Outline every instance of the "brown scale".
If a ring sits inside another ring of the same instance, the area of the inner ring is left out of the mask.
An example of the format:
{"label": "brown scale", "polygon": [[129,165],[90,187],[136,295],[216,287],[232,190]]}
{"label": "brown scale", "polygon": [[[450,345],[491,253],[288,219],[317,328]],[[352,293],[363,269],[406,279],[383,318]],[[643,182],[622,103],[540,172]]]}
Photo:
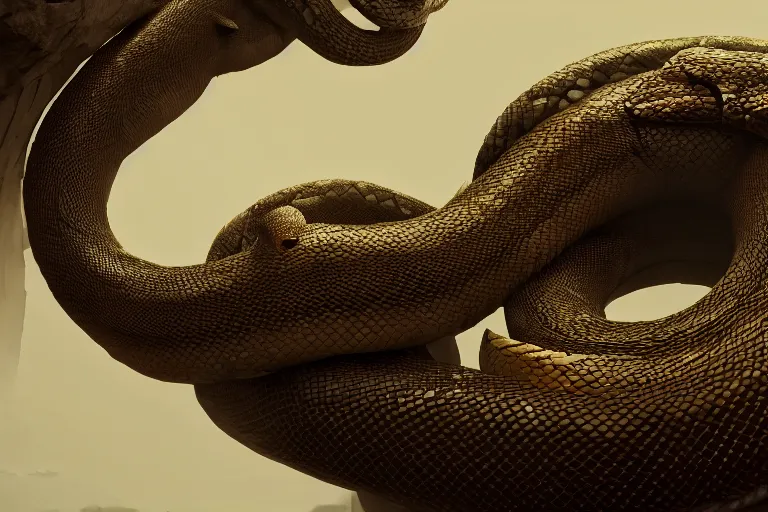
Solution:
{"label": "brown scale", "polygon": [[[55,298],[78,325],[116,359],[153,378],[194,384],[201,406],[223,431],[258,453],[332,483],[377,494],[416,510],[451,512],[678,510],[734,499],[758,499],[768,483],[768,350],[766,343],[768,234],[765,111],[766,41],[721,37],[653,41],[603,52],[553,74],[520,97],[497,122],[479,154],[475,180],[440,209],[370,184],[329,181],[299,186],[269,196],[231,222],[217,237],[206,264],[165,268],[126,253],[112,234],[106,217],[108,192],[123,159],[193,104],[214,76],[255,65],[276,55],[296,35],[329,60],[363,65],[391,60],[404,52],[421,32],[420,18],[442,2],[400,2],[368,15],[407,27],[370,33],[351,28],[326,0],[265,2],[266,15],[232,0],[172,1],[152,17],[124,31],[97,52],[59,95],[40,127],[28,160],[24,197],[31,250]],[[658,321],[621,324],[606,321],[600,311],[612,294],[678,277],[713,284],[711,293],[689,309]],[[433,360],[417,348],[472,326],[505,302],[510,337],[486,334],[483,349],[487,373]],[[672,235],[698,222],[721,226],[699,239],[701,254],[688,252]],[[665,232],[667,216],[648,221],[662,203],[691,208],[677,231]],[[386,2],[358,1],[357,7],[374,11]]]}

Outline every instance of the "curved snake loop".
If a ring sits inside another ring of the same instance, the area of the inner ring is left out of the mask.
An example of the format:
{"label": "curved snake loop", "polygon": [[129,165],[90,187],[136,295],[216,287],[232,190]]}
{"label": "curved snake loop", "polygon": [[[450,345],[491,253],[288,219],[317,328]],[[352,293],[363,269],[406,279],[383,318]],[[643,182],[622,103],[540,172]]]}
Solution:
{"label": "curved snake loop", "polygon": [[[299,2],[272,3],[255,10],[233,0],[174,2],[101,48],[61,93],[40,127],[28,161],[24,197],[31,248],[55,298],[77,324],[116,359],[153,378],[194,384],[200,405],[224,432],[261,454],[337,485],[371,491],[418,510],[507,512],[513,510],[677,510],[743,495],[768,485],[768,364],[766,353],[766,256],[768,252],[766,108],[767,42],[743,38],[689,38],[641,43],[603,52],[554,73],[519,97],[497,121],[479,153],[473,182],[438,210],[375,185],[335,181],[307,184],[271,195],[230,223],[217,238],[206,263],[188,267],[161,267],[124,252],[109,228],[105,205],[121,160],[192,105],[215,75],[254,66],[280,52],[296,34],[329,60],[363,65],[390,60],[404,51],[423,18],[419,12],[379,34],[329,39],[330,11],[300,11]],[[611,298],[636,288],[672,280],[712,285],[711,293],[688,309],[660,320],[627,324],[605,321],[603,307]],[[435,361],[414,348],[468,328],[505,303],[510,337],[486,332],[482,344],[482,372]],[[390,19],[373,7],[384,3],[357,1],[375,19]],[[428,10],[441,4],[423,1],[398,4]]]}

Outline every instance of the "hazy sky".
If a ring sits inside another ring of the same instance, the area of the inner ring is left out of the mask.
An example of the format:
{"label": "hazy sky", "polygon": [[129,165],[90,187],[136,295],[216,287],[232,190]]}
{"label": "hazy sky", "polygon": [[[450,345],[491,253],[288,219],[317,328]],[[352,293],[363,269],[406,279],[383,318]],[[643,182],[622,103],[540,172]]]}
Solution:
{"label": "hazy sky", "polygon": [[[297,42],[279,57],[253,70],[216,79],[195,106],[126,161],[115,183],[109,208],[111,224],[123,245],[136,254],[162,264],[181,265],[202,262],[214,236],[224,223],[261,197],[287,186],[322,178],[351,178],[379,183],[440,206],[471,176],[475,155],[489,127],[510,101],[540,78],[570,62],[614,46],[647,39],[712,34],[768,37],[761,1],[668,0],[551,2],[499,0],[451,0],[445,9],[433,16],[417,46],[407,55],[384,67],[346,68],[326,62]],[[310,512],[315,506],[349,503],[349,492],[323,483],[254,454],[216,429],[199,408],[190,387],[152,381],[115,362],[70,321],[53,299],[28,253],[28,302],[14,418],[0,427],[0,469],[16,474],[0,473],[0,510],[5,512],[74,511],[89,504],[130,506],[145,512],[243,512],[256,510]],[[639,292],[610,308],[611,319],[658,318],[700,298],[702,289],[675,287]],[[485,327],[505,332],[500,312],[459,338],[465,363],[476,367],[479,338]],[[56,476],[28,475],[38,469],[59,472]]]}

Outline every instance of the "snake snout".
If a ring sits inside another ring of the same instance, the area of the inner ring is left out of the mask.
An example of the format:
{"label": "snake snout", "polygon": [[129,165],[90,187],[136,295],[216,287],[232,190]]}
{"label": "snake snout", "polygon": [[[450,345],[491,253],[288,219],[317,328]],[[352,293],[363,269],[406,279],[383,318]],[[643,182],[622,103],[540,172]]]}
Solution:
{"label": "snake snout", "polygon": [[279,252],[290,250],[298,244],[300,234],[306,227],[307,223],[305,218],[301,211],[292,206],[282,206],[268,212],[260,219],[259,223],[260,231],[265,239],[270,241]]}
{"label": "snake snout", "polygon": [[666,63],[657,77],[648,81],[643,89],[634,92],[625,104],[625,109],[629,116],[638,120],[662,122],[701,124],[722,124],[743,130],[747,130],[759,136],[768,138],[768,55],[761,52],[729,51],[700,47],[682,50]]}
{"label": "snake snout", "polygon": [[768,138],[768,54],[761,52],[731,51],[709,48],[690,48],[679,53],[671,62],[676,61],[678,66],[684,69],[692,83],[700,83],[718,96],[723,124],[740,129],[745,129],[759,136]]}

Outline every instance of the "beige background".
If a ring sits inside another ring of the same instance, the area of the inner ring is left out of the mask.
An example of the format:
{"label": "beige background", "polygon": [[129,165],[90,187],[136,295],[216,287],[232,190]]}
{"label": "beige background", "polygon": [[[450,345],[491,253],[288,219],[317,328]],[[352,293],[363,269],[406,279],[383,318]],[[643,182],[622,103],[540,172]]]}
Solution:
{"label": "beige background", "polygon": [[[117,180],[110,204],[110,218],[119,239],[130,250],[157,263],[178,265],[202,262],[214,235],[225,222],[259,198],[283,187],[320,178],[354,178],[379,183],[440,205],[470,176],[476,152],[491,123],[510,101],[535,81],[565,64],[610,47],[641,40],[689,35],[716,34],[768,37],[763,2],[742,0],[721,1],[644,0],[640,2],[572,1],[452,0],[429,24],[417,46],[408,55],[382,68],[346,68],[327,63],[298,43],[258,69],[217,79],[194,107],[128,159]],[[150,381],[112,360],[65,316],[53,299],[28,254],[28,306],[15,412],[0,434],[0,510],[8,512],[73,511],[90,504],[132,506],[144,512],[239,512],[258,510],[299,512],[347,510],[350,492],[322,483],[250,452],[216,429],[200,410],[189,387]],[[640,292],[610,307],[610,317],[617,319],[654,318],[681,308],[700,297],[703,289],[674,287]],[[459,338],[464,362],[476,368],[478,340],[485,326],[504,333],[503,317],[498,313]]]}

